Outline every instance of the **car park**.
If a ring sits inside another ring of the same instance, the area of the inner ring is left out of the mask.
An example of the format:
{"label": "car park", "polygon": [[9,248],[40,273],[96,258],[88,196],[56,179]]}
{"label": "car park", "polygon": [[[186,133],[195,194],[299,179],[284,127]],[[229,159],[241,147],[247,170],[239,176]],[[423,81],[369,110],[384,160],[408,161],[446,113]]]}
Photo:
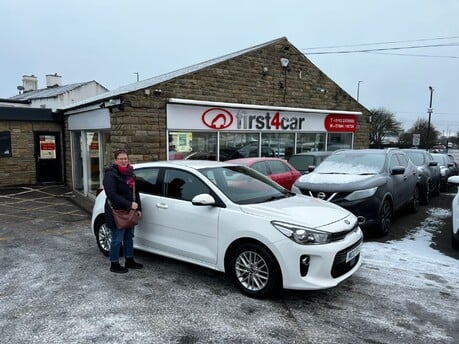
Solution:
{"label": "car park", "polygon": [[441,188],[443,191],[447,190],[448,184],[448,178],[451,176],[455,175],[455,168],[453,162],[449,159],[447,154],[439,153],[432,153],[432,156],[435,161],[437,161],[438,165],[440,169]]}
{"label": "car park", "polygon": [[[451,207],[452,213],[452,231],[451,238],[452,246],[457,249],[459,249],[459,187],[455,196],[452,201]],[[448,178],[448,182],[454,185],[459,186],[459,176],[452,176]]]}
{"label": "car park", "polygon": [[293,184],[302,174],[297,170],[284,159],[276,158],[265,158],[261,157],[259,158],[244,158],[231,160],[227,160],[227,162],[245,165],[252,168],[276,182],[288,190],[290,190]]}
{"label": "car park", "polygon": [[[289,192],[268,178],[245,166],[213,161],[177,160],[135,164],[136,184],[141,196],[143,215],[135,231],[134,248],[180,260],[228,273],[238,288],[246,295],[259,298],[267,296],[282,288],[304,290],[324,289],[336,286],[356,272],[361,264],[360,251],[363,236],[356,216],[341,207],[326,201]],[[92,215],[91,224],[99,249],[107,256],[110,246],[110,231],[104,224],[104,205],[107,199],[103,190],[96,198]],[[182,183],[173,183],[179,178]],[[177,189],[171,185],[181,185]]]}
{"label": "car park", "polygon": [[388,234],[394,212],[407,205],[412,212],[417,212],[419,205],[419,184],[417,168],[402,150],[390,148],[381,150],[375,149],[349,150],[342,150],[333,153],[312,172],[301,176],[292,187],[292,191],[297,193],[321,198],[339,205],[347,209],[360,218],[362,227],[382,235]]}
{"label": "car park", "polygon": [[325,159],[333,152],[327,151],[316,151],[314,152],[306,152],[294,154],[288,158],[288,162],[299,171],[303,174],[307,174],[313,170]]}
{"label": "car park", "polygon": [[436,196],[440,194],[440,169],[437,162],[435,161],[430,153],[424,150],[418,149],[403,149],[403,150],[414,164],[416,165],[418,170],[420,182],[420,202],[425,205],[429,203],[430,196]]}

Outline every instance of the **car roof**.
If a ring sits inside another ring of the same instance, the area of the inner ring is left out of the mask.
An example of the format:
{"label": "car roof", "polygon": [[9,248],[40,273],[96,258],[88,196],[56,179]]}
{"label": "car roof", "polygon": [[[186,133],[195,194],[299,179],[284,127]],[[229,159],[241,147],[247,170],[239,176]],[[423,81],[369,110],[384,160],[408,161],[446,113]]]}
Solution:
{"label": "car roof", "polygon": [[343,149],[335,151],[332,153],[335,154],[345,153],[358,154],[362,153],[369,154],[386,154],[391,151],[401,151],[400,149],[396,148],[388,148],[384,149]]}
{"label": "car roof", "polygon": [[242,158],[226,160],[225,162],[234,163],[240,163],[250,165],[256,162],[265,161],[280,161],[285,162],[285,160],[280,158],[266,157],[252,157],[248,158]]}
{"label": "car roof", "polygon": [[163,161],[145,162],[134,164],[133,165],[135,169],[143,168],[148,167],[175,167],[182,166],[195,169],[208,168],[216,167],[231,166],[231,164],[224,162],[208,160],[165,160]]}
{"label": "car roof", "polygon": [[310,152],[304,152],[293,154],[289,157],[296,156],[300,156],[304,155],[304,156],[308,155],[321,156],[325,156],[329,155],[333,153],[333,151],[314,151]]}

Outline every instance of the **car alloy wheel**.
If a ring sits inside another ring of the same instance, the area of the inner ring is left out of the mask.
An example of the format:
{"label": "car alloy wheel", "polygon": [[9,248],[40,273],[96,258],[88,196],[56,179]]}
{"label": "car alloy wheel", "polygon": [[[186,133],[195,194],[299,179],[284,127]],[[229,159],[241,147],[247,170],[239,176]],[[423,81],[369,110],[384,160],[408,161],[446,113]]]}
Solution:
{"label": "car alloy wheel", "polygon": [[385,199],[384,199],[383,203],[380,209],[379,222],[378,227],[379,225],[378,231],[381,236],[385,235],[389,232],[391,224],[392,214],[392,207],[390,202],[387,198]]}
{"label": "car alloy wheel", "polygon": [[110,255],[109,254],[111,242],[111,232],[110,230],[103,221],[98,221],[96,226],[96,230],[95,232],[97,244],[102,253],[106,256]]}
{"label": "car alloy wheel", "polygon": [[246,243],[237,247],[233,252],[230,259],[230,273],[234,282],[243,293],[251,297],[260,298],[268,296],[279,289],[280,283],[280,270],[272,254],[266,249],[260,245],[251,243]]}

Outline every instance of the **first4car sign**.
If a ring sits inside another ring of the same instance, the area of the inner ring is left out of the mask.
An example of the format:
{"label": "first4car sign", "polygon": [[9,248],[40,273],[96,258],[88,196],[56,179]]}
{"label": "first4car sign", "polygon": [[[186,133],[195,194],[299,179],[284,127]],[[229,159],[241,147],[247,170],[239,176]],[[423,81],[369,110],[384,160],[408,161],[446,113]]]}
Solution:
{"label": "first4car sign", "polygon": [[235,131],[308,131],[355,132],[357,125],[357,117],[354,113],[350,114],[313,112],[289,111],[254,109],[249,109],[214,106],[216,107],[194,106],[173,103],[167,105],[167,121],[169,129]]}

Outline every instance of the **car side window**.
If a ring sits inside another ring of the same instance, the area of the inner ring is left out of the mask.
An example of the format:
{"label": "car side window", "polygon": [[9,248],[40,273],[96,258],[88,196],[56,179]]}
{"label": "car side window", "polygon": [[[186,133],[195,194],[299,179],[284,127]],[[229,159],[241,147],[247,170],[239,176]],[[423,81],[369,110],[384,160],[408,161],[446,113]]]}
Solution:
{"label": "car side window", "polygon": [[399,166],[399,162],[395,154],[394,154],[390,156],[389,163],[389,169],[391,169],[397,166]]}
{"label": "car side window", "polygon": [[165,172],[164,178],[165,196],[168,197],[187,201],[191,201],[196,195],[204,193],[210,194],[210,190],[199,178],[192,174],[187,172],[173,169],[167,169]]}
{"label": "car side window", "polygon": [[403,167],[407,167],[408,165],[408,161],[406,157],[402,154],[396,154],[397,157],[399,162],[399,165]]}
{"label": "car side window", "polygon": [[138,191],[146,194],[161,195],[162,191],[160,185],[158,185],[158,179],[160,168],[142,168],[144,169],[139,169],[135,171],[136,177],[136,186]]}
{"label": "car side window", "polygon": [[258,163],[254,163],[251,167],[252,168],[264,175],[268,175],[268,172],[266,164],[263,162],[256,162]]}
{"label": "car side window", "polygon": [[272,174],[278,174],[283,173],[291,171],[290,170],[287,166],[280,161],[274,160],[272,161],[268,161],[269,166]]}

